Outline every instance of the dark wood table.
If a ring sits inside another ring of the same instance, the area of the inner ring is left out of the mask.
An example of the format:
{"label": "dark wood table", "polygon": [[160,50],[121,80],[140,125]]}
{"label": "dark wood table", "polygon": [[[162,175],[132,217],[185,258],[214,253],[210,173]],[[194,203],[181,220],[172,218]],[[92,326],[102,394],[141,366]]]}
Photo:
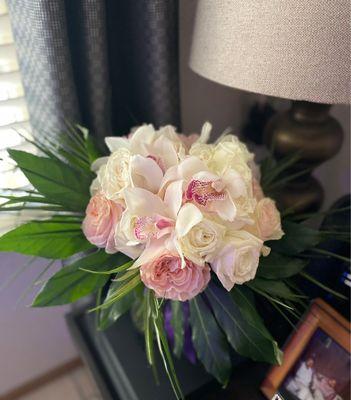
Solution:
{"label": "dark wood table", "polygon": [[[86,313],[88,306],[84,306],[67,314],[67,320],[70,331],[81,357],[91,371],[104,400],[174,400],[172,391],[159,359],[160,385],[156,385],[151,371],[145,357],[143,336],[138,333],[133,325],[129,315],[125,315],[115,324],[104,332],[97,332],[95,324],[95,315]],[[210,400],[214,399],[249,400],[265,400],[264,396],[259,392],[259,387],[269,367],[265,364],[258,364],[243,360],[233,360],[239,364],[234,368],[231,382],[225,390],[221,389],[211,376],[207,374],[201,366],[194,366],[185,359],[175,360],[176,368],[182,388],[188,400]]]}

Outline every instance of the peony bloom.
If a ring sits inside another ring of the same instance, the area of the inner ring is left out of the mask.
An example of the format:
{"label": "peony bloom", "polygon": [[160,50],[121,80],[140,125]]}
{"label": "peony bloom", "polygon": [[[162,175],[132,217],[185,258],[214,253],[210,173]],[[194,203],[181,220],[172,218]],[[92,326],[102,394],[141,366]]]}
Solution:
{"label": "peony bloom", "polygon": [[185,301],[193,298],[205,289],[210,279],[210,270],[208,266],[200,266],[186,259],[184,268],[181,267],[182,262],[179,256],[171,254],[163,254],[158,258],[151,262],[141,266],[140,271],[141,279],[146,286],[154,291],[157,297],[174,300]]}
{"label": "peony bloom", "polygon": [[242,284],[250,280],[254,279],[258,266],[263,243],[261,240],[245,231],[235,231],[237,232],[232,232],[225,245],[219,252],[211,263],[212,270],[214,271],[224,287],[229,291],[233,288],[234,284]]}
{"label": "peony bloom", "polygon": [[280,214],[273,200],[267,197],[260,200],[257,204],[254,217],[255,219],[255,223],[253,226],[249,226],[247,230],[260,238],[264,241],[273,240],[279,240],[284,234],[281,227],[281,221]]}
{"label": "peony bloom", "polygon": [[98,247],[106,248],[106,253],[112,253],[116,252],[114,238],[116,227],[121,217],[124,208],[121,203],[114,202],[108,199],[102,194],[95,194],[90,200],[86,210],[86,216],[82,225],[82,229],[86,237],[90,242]]}

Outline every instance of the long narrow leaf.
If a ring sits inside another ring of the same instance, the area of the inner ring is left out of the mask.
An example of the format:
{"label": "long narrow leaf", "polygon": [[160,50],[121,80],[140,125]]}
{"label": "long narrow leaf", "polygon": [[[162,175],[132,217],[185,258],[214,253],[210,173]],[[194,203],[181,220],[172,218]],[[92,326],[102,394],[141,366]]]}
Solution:
{"label": "long narrow leaf", "polygon": [[339,299],[347,300],[347,297],[339,293],[327,286],[323,284],[319,281],[309,274],[303,271],[301,271],[300,274],[302,277],[319,287],[329,293],[335,296],[341,298]]}
{"label": "long narrow leaf", "polygon": [[317,245],[322,239],[320,233],[316,230],[307,227],[302,224],[299,224],[288,221],[283,221],[283,230],[286,234],[278,241],[272,241],[267,244],[275,251],[287,255],[295,255],[307,250]]}
{"label": "long narrow leaf", "polygon": [[71,303],[89,294],[94,293],[107,282],[109,276],[94,275],[81,271],[82,267],[99,270],[106,270],[119,262],[119,254],[109,255],[102,251],[99,251],[88,255],[69,265],[64,267],[50,278],[43,287],[33,302],[32,306],[37,307],[42,307],[66,304]]}
{"label": "long narrow leaf", "polygon": [[72,222],[62,223],[49,220],[47,221],[34,221],[20,226],[0,237],[0,251],[9,252],[15,252],[23,254],[36,256],[53,259],[63,259],[77,253],[85,251],[93,247],[84,236],[81,230],[80,223]]}
{"label": "long narrow leaf", "polygon": [[89,188],[93,176],[74,170],[67,165],[54,159],[36,156],[22,151],[14,150],[9,150],[9,154],[39,193],[48,199],[54,201],[63,206],[68,210],[75,211],[84,211],[90,197]]}
{"label": "long narrow leaf", "polygon": [[154,327],[158,346],[160,354],[164,364],[165,369],[173,389],[175,395],[178,400],[183,400],[184,398],[176,373],[171,353],[169,347],[165,331],[164,330],[164,326],[162,314],[158,309],[157,301],[154,297],[153,317]]}
{"label": "long narrow leaf", "polygon": [[261,257],[257,273],[257,277],[262,277],[268,279],[277,279],[286,278],[295,275],[305,268],[309,261],[300,259],[295,257],[289,257],[272,251],[267,257]]}
{"label": "long narrow leaf", "polygon": [[[134,292],[129,292],[128,294],[117,301],[113,302],[108,308],[102,308],[98,309],[98,327],[100,330],[104,330],[111,326],[114,323],[123,315],[128,311],[129,311],[135,299]],[[105,301],[108,302],[113,295],[121,288],[122,284],[117,281],[112,281],[104,301],[100,303],[97,307],[100,307]]]}
{"label": "long narrow leaf", "polygon": [[212,375],[224,386],[228,384],[231,371],[231,363],[229,355],[229,349],[226,341],[217,323],[210,310],[206,305],[201,297],[202,296],[197,296],[190,301],[190,319],[192,330],[192,341],[198,357],[208,372]]}
{"label": "long narrow leaf", "polygon": [[[233,299],[229,293],[225,289],[217,287],[213,284],[206,289],[206,293],[217,320],[226,334],[228,340],[237,353],[250,358],[255,361],[263,361],[275,364],[281,364],[282,356],[277,344],[269,335],[267,331],[262,332],[263,328],[263,324],[257,321],[257,325],[261,327],[258,329],[248,322],[242,314]],[[253,316],[251,313],[251,323]]]}
{"label": "long narrow leaf", "polygon": [[[91,312],[101,309],[108,308],[114,303],[118,301],[135,289],[141,284],[140,276],[139,274],[135,276],[130,280],[119,287],[120,288],[113,293],[112,293],[108,300],[107,300],[98,307],[93,308],[88,311]],[[104,278],[104,276],[102,275],[95,275],[91,274],[91,276],[96,276],[100,278]],[[107,279],[106,277],[105,280]]]}
{"label": "long narrow leaf", "polygon": [[183,312],[182,303],[178,301],[171,301],[171,309],[172,313],[171,324],[173,329],[174,335],[174,347],[173,352],[179,359],[183,351],[184,341],[184,317]]}
{"label": "long narrow leaf", "polygon": [[146,354],[149,365],[151,366],[156,383],[158,384],[159,382],[156,364],[155,353],[154,347],[155,335],[152,312],[153,308],[153,302],[152,293],[148,288],[145,293],[144,306],[144,326],[145,348]]}

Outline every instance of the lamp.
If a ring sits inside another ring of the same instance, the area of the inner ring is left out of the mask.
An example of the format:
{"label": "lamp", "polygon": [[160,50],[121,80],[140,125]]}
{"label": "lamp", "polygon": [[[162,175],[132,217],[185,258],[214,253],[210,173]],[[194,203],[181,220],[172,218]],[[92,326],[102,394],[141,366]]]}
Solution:
{"label": "lamp", "polygon": [[[291,109],[286,112],[278,114],[268,123],[265,134],[265,142],[270,145],[274,140],[274,155],[279,158],[297,151],[301,151],[301,160],[293,167],[299,171],[311,169],[333,156],[340,148],[342,141],[342,129],[338,122],[329,115],[330,104],[348,103],[350,94],[350,6],[348,0],[272,0],[268,1],[246,0],[199,0],[196,17],[190,63],[190,67],[203,77],[228,86],[249,91],[293,100]],[[294,207],[297,211],[317,209],[321,204],[323,197],[323,191],[317,180],[309,173],[291,182],[278,197],[283,207]]]}

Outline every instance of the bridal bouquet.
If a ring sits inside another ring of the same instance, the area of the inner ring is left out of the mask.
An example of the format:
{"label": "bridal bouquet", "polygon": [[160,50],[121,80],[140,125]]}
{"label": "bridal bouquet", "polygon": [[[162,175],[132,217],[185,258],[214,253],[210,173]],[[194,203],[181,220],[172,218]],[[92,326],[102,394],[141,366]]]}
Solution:
{"label": "bridal bouquet", "polygon": [[[14,251],[51,260],[68,259],[64,267],[47,281],[33,302],[34,307],[67,304],[89,294],[96,294],[97,304],[91,310],[96,311],[99,329],[106,329],[132,307],[141,318],[147,359],[156,375],[155,344],[159,350],[167,373],[177,398],[184,398],[173,365],[171,347],[176,356],[181,356],[186,340],[190,340],[197,359],[223,386],[229,382],[231,366],[229,346],[238,354],[260,361],[281,364],[282,354],[255,307],[255,296],[266,300],[288,318],[286,313],[294,315],[304,303],[304,297],[296,288],[292,280],[297,274],[313,280],[303,269],[307,264],[306,252],[318,251],[315,246],[324,238],[324,234],[295,221],[289,212],[283,222],[274,200],[267,195],[283,182],[282,173],[291,163],[290,159],[277,163],[267,159],[262,166],[262,175],[253,155],[236,136],[224,134],[214,143],[208,143],[211,129],[207,122],[200,133],[187,136],[176,133],[174,126],[165,126],[156,131],[152,125],[139,126],[126,137],[106,137],[109,154],[100,158],[87,132],[83,127],[71,128],[60,144],[33,142],[43,155],[34,155],[16,150],[8,152],[35,189],[2,196],[6,200],[1,206],[1,211],[34,210],[44,213],[34,221],[22,225],[0,237],[0,251]],[[185,326],[190,326],[191,338],[187,337]]]}

